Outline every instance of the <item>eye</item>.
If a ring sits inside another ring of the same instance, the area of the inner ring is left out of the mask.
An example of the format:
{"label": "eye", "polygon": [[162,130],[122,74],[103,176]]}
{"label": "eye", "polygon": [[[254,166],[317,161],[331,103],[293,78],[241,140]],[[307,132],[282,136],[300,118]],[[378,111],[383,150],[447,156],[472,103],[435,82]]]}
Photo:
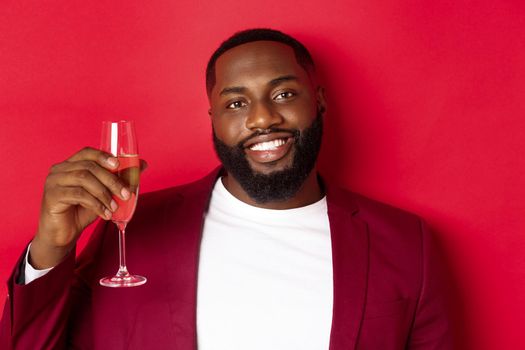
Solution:
{"label": "eye", "polygon": [[237,109],[246,106],[246,103],[242,101],[236,101],[232,102],[225,107],[228,109]]}
{"label": "eye", "polygon": [[295,93],[287,91],[288,92],[282,92],[278,94],[274,97],[274,100],[282,100],[291,98],[295,96]]}

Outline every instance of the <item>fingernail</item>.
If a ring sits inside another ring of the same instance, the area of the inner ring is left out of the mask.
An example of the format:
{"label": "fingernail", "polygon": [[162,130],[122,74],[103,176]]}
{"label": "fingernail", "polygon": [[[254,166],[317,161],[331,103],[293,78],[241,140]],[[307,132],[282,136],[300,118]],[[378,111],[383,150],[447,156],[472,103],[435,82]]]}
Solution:
{"label": "fingernail", "polygon": [[118,163],[117,164],[117,159],[113,157],[109,157],[108,159],[107,157],[107,163],[112,167],[116,167]]}
{"label": "fingernail", "polygon": [[115,200],[112,200],[110,204],[111,208],[113,212],[117,210],[116,209],[118,208],[117,202],[116,204]]}
{"label": "fingernail", "polygon": [[121,193],[121,194],[123,198],[124,199],[128,199],[130,196],[130,192],[126,188],[122,188]]}
{"label": "fingernail", "polygon": [[111,219],[112,214],[111,213],[108,209],[105,209],[104,214],[107,219]]}

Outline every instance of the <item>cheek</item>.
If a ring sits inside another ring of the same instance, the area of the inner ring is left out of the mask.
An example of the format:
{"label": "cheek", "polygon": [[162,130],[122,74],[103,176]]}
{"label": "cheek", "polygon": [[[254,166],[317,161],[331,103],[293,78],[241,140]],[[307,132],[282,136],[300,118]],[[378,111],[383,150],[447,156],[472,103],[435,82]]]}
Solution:
{"label": "cheek", "polygon": [[216,135],[219,139],[225,143],[230,146],[236,145],[242,138],[245,132],[244,123],[242,118],[236,118],[229,116],[225,117],[212,117],[212,125],[214,129]]}
{"label": "cheek", "polygon": [[286,107],[281,110],[281,114],[284,116],[288,124],[294,128],[303,129],[309,127],[316,117],[317,115],[317,111],[316,106],[309,103],[305,103],[293,107],[287,108]]}

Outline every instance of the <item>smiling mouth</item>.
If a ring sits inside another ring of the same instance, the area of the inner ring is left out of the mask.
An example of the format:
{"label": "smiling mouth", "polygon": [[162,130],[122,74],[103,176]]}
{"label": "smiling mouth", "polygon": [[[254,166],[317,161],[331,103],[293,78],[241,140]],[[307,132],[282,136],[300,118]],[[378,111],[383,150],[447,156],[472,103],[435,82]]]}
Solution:
{"label": "smiling mouth", "polygon": [[264,142],[262,142],[256,143],[247,148],[253,151],[268,151],[275,150],[280,147],[284,145],[285,145],[289,138],[281,138],[273,140]]}
{"label": "smiling mouth", "polygon": [[289,137],[283,137],[270,140],[257,142],[247,146],[245,150],[247,157],[256,163],[270,163],[275,162],[285,157],[289,152],[292,146],[294,141],[293,137],[287,136]]}

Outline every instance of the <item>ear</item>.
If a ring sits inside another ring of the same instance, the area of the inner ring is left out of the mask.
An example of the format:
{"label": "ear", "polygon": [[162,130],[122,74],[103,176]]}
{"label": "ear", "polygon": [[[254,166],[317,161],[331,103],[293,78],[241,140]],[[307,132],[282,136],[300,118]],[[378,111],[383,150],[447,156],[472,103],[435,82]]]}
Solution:
{"label": "ear", "polygon": [[326,110],[326,107],[325,88],[321,86],[318,86],[317,91],[317,107],[318,111],[322,114],[324,114]]}

